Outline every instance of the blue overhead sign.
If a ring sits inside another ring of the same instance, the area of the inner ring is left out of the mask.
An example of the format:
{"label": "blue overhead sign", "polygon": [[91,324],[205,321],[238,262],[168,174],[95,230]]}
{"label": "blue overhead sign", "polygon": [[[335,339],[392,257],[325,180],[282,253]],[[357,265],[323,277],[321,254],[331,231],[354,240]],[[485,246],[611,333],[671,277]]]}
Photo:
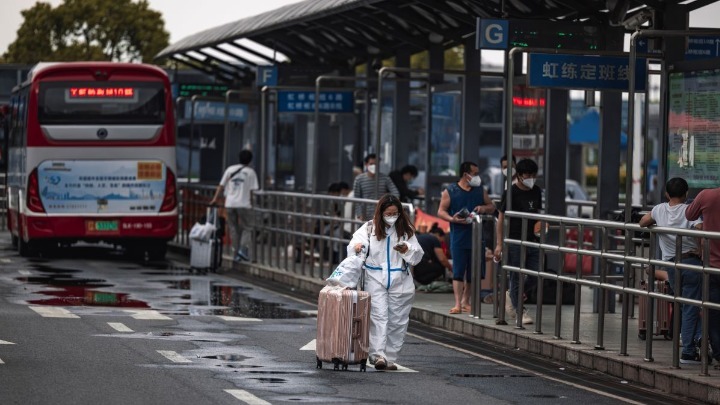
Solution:
{"label": "blue overhead sign", "polygon": [[478,18],[476,37],[476,47],[479,49],[507,49],[508,45],[509,20],[482,19]]}
{"label": "blue overhead sign", "polygon": [[[687,48],[685,52],[685,60],[692,60],[718,58],[720,57],[720,37],[689,37],[687,40]],[[661,50],[649,50],[649,44],[647,39],[642,38],[637,41],[637,52],[640,53],[661,54]]]}
{"label": "blue overhead sign", "polygon": [[278,68],[275,66],[257,66],[256,81],[257,87],[270,86],[278,86]]}
{"label": "blue overhead sign", "polygon": [[[286,91],[284,90],[277,93],[277,98],[278,112],[305,113],[314,113],[315,109],[315,92],[311,91]],[[319,95],[318,106],[320,112],[327,113],[352,113],[354,110],[354,96],[352,91],[322,91]]]}
{"label": "blue overhead sign", "polygon": [[[629,87],[628,57],[611,57],[551,54],[529,54],[528,85],[532,87],[602,90],[614,90],[627,91]],[[647,70],[645,59],[637,59],[636,64],[635,75],[636,91],[645,91]]]}
{"label": "blue overhead sign", "polygon": [[[205,101],[197,101],[193,104],[195,105],[194,121],[198,123],[223,123],[225,119],[225,103],[221,102]],[[247,121],[248,111],[248,104],[229,103],[228,118],[230,122],[239,122],[243,123]],[[192,102],[186,102],[185,106],[183,119],[190,120],[192,112],[191,107]]]}

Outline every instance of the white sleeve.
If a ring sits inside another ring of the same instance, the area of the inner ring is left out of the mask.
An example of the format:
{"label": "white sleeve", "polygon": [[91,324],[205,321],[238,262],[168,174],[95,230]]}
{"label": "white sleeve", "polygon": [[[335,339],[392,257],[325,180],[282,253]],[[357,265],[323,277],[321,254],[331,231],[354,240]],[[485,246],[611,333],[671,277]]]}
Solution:
{"label": "white sleeve", "polygon": [[257,190],[259,189],[259,185],[258,181],[257,174],[253,169],[250,174],[248,179],[250,182],[250,190]]}
{"label": "white sleeve", "polygon": [[232,168],[230,166],[224,173],[220,181],[219,185],[223,187],[226,187],[228,180],[229,182],[229,177],[231,173],[230,169]]}
{"label": "white sleeve", "polygon": [[368,247],[370,241],[369,240],[368,232],[367,228],[368,224],[367,222],[361,226],[353,235],[351,240],[347,247],[347,255],[350,256],[355,254],[354,246],[359,243],[364,246]]}
{"label": "white sleeve", "polygon": [[400,256],[410,265],[415,265],[420,262],[424,254],[423,250],[416,238],[415,234],[412,235],[414,236],[403,242],[408,246],[408,250]]}

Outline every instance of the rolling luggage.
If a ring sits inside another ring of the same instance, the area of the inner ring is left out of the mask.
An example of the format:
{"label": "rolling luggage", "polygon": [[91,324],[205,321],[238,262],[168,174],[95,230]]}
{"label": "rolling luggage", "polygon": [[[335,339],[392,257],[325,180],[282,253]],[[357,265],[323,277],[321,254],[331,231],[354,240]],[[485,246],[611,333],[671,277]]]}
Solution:
{"label": "rolling luggage", "polygon": [[222,227],[221,220],[218,215],[218,207],[211,206],[207,208],[204,224],[213,224],[212,231],[201,237],[190,237],[190,264],[191,268],[199,269],[214,270],[222,266],[222,239],[220,235],[222,234]]}
{"label": "rolling luggage", "polygon": [[317,368],[322,368],[323,362],[333,363],[335,370],[348,370],[348,365],[360,364],[360,371],[366,371],[366,365],[368,358],[369,336],[369,329],[371,302],[369,292],[352,290],[339,286],[325,286],[320,293],[318,303],[316,350]]}
{"label": "rolling luggage", "polygon": [[[652,336],[658,336],[662,335],[666,340],[672,340],[672,302],[657,299],[653,301],[655,305],[653,325],[651,330]],[[638,335],[639,339],[644,340],[647,338],[648,330],[647,320],[646,316],[649,299],[644,296],[639,296],[638,323]],[[656,281],[654,291],[666,294],[670,292],[666,281]],[[647,291],[647,281],[643,280],[641,283],[641,288]]]}

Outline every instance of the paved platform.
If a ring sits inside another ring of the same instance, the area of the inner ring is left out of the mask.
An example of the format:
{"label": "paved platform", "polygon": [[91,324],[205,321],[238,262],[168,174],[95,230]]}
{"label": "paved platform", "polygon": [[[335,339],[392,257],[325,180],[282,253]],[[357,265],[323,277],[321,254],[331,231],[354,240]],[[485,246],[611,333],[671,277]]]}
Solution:
{"label": "paved platform", "polygon": [[[491,304],[482,304],[480,318],[471,317],[467,314],[450,315],[449,310],[454,304],[453,294],[416,292],[411,318],[429,325],[537,354],[559,361],[599,371],[626,381],[638,382],[647,386],[707,403],[720,404],[720,371],[709,367],[709,376],[700,375],[701,365],[683,365],[679,368],[672,368],[672,342],[658,336],[653,339],[652,361],[645,361],[646,342],[637,338],[637,319],[629,319],[628,333],[627,356],[620,356],[621,316],[619,303],[616,312],[605,315],[603,350],[596,349],[598,315],[592,312],[592,290],[584,287],[582,291],[579,337],[579,343],[572,343],[574,305],[562,305],[560,339],[555,338],[555,305],[543,305],[541,333],[536,333],[536,325],[526,325],[526,329],[517,329],[514,324],[497,325]],[[324,285],[323,281],[255,264],[234,263],[225,256],[225,265],[229,273],[236,271],[246,275],[276,282],[311,293],[317,293]],[[535,319],[537,309],[535,305],[527,305],[528,310]]]}

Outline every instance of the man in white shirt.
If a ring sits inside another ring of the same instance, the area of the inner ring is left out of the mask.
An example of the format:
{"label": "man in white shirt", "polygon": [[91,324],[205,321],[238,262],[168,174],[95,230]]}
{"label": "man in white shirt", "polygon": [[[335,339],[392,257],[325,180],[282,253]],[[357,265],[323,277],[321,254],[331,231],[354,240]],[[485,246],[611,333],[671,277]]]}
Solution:
{"label": "man in white shirt", "polygon": [[[669,202],[655,205],[650,213],[645,214],[639,221],[639,225],[645,227],[656,224],[662,227],[669,227],[689,229],[702,229],[702,224],[700,220],[694,221],[687,220],[685,213],[688,206],[686,203],[689,186],[684,179],[676,177],[671,179],[667,182],[665,195]],[[701,338],[700,307],[683,304],[681,310],[681,331],[683,347],[680,362],[684,364],[701,364],[701,359],[695,343]],[[658,238],[663,260],[674,262],[676,255],[680,254],[680,263],[702,266],[697,239],[688,237],[682,237],[681,253],[676,252],[676,236],[669,234],[660,234]],[[702,297],[702,273],[690,270],[680,270],[681,282],[681,291],[677,291],[682,297],[700,301]],[[667,269],[670,285],[674,288],[675,270],[671,268]]]}
{"label": "man in white shirt", "polygon": [[239,164],[233,165],[227,168],[217,188],[214,197],[209,204],[216,205],[220,196],[224,190],[227,221],[229,227],[235,261],[250,261],[250,241],[253,231],[252,227],[253,223],[251,191],[259,189],[257,175],[253,168],[249,166],[253,157],[252,152],[248,150],[242,150],[239,154]]}

